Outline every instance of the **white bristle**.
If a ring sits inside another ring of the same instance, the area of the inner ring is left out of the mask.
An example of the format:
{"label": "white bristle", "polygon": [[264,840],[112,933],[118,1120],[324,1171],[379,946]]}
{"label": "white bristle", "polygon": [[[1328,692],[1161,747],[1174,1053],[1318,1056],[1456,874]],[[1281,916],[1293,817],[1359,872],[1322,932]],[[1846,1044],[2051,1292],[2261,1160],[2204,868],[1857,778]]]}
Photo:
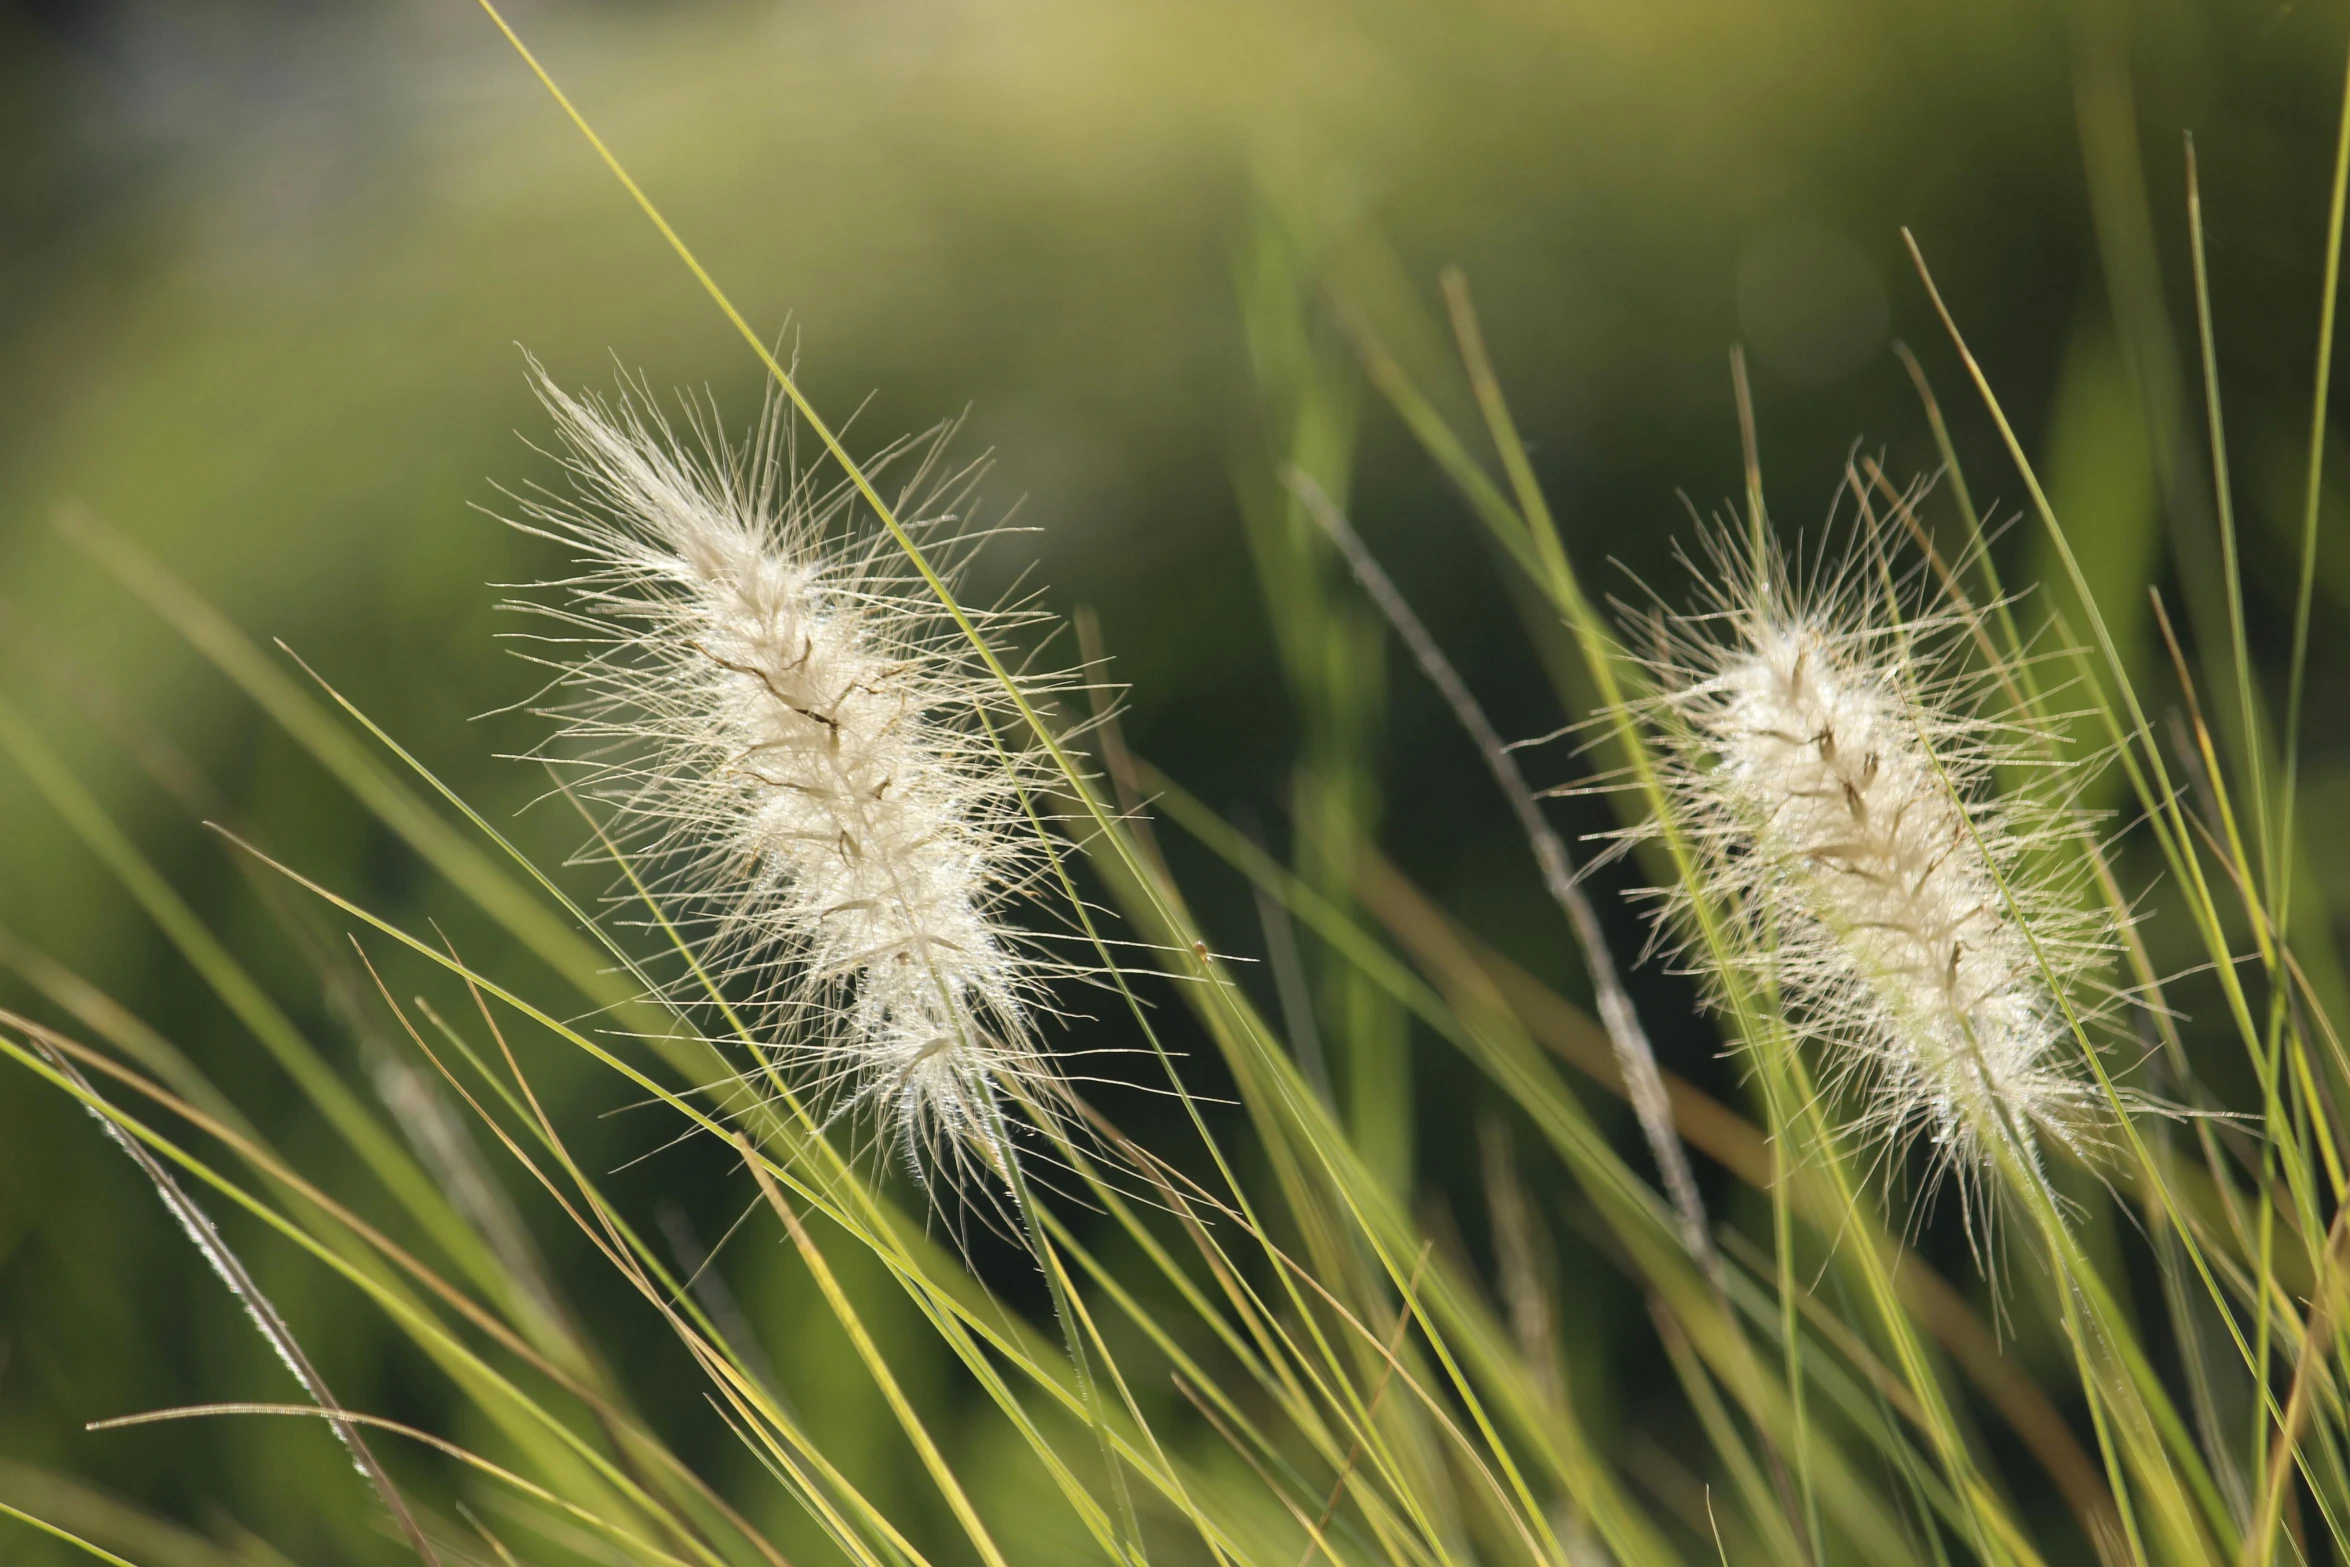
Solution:
{"label": "white bristle", "polygon": [[[730,447],[698,409],[682,442],[639,391],[612,404],[569,396],[540,374],[537,386],[561,433],[575,496],[530,502],[525,525],[577,549],[585,574],[568,582],[569,606],[530,605],[566,628],[537,650],[558,672],[560,736],[548,757],[584,773],[584,791],[616,807],[619,841],[696,940],[698,963],[727,982],[762,1046],[789,1056],[787,1079],[829,1110],[866,1109],[928,1179],[971,1165],[1004,1174],[1004,1097],[1047,1115],[1057,1081],[1037,1048],[1033,1018],[1048,965],[1004,916],[1034,872],[1039,846],[1021,794],[1039,779],[1002,689],[885,532],[852,532],[857,497],[846,486],[820,492],[797,470],[775,402],[747,447]],[[908,519],[933,548],[956,553],[951,517],[935,510]],[[935,442],[917,452],[909,497],[930,493]]]}

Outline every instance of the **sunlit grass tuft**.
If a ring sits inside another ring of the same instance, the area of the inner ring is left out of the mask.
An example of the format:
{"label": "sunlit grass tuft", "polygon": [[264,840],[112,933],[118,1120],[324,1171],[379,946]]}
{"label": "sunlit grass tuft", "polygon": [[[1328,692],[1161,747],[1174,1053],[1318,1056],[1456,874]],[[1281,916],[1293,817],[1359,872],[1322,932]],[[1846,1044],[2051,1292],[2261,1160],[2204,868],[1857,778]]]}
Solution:
{"label": "sunlit grass tuft", "polygon": [[[1182,759],[1136,759],[1103,717],[1020,675],[1022,628],[964,605],[923,511],[888,496],[561,92],[561,105],[757,356],[816,449],[804,470],[773,444],[692,454],[631,417],[553,400],[605,513],[534,512],[590,556],[572,738],[668,748],[594,760],[581,805],[609,887],[535,861],[356,706],[262,651],[129,543],[86,521],[81,542],[496,932],[543,966],[503,975],[265,845],[268,823],[220,829],[266,899],[322,980],[398,1053],[364,1096],[15,709],[0,703],[0,744],[373,1179],[365,1194],[325,1190],[180,1049],[48,954],[0,945],[52,1015],[0,1014],[0,1052],[104,1124],[293,1370],[306,1402],[256,1398],[112,1419],[310,1419],[342,1439],[365,1479],[317,1506],[368,1510],[418,1560],[692,1564],[1363,1563],[2259,1563],[2350,1559],[2350,1210],[2338,1111],[2350,1066],[2320,984],[2297,788],[2314,567],[2305,550],[2280,719],[2251,663],[2215,371],[2206,381],[2228,623],[2110,614],[1953,321],[1959,356],[2020,472],[2060,595],[2007,579],[1918,357],[1904,350],[1947,469],[1930,491],[1852,465],[1853,547],[1791,554],[1769,520],[1748,404],[1746,496],[1729,533],[1694,541],[1695,615],[1611,617],[1551,509],[1460,276],[1444,282],[1459,371],[1402,355],[1440,332],[1268,237],[1247,300],[1270,435],[1243,489],[1288,678],[1316,735],[1287,861],[1184,789]],[[1504,740],[1344,513],[1358,423],[1342,344],[1515,571],[1538,637],[1564,641],[1561,698],[1743,1076],[1738,1107],[1663,1069],[1591,911],[1613,872],[1578,875]],[[1502,957],[1378,852],[1371,771],[1387,627],[1460,718],[1519,817],[1600,1001],[1595,1021]],[[822,1320],[822,1345],[764,1343],[708,1269],[655,1242],[543,1089],[557,1071],[611,1084],[733,1179],[725,1233],[763,1238]],[[439,1376],[448,1429],[345,1406],[214,1215],[362,1296]],[[1042,905],[1100,993],[1133,1080],[1173,1107],[1136,1137],[1076,1092],[1027,1018],[1035,977],[1001,973]],[[861,1151],[833,1079],[851,1103],[915,1095],[913,1143],[959,1147],[1004,1188],[1010,1247],[990,1260],[939,1239],[928,1195]],[[1658,1370],[1654,1406],[1609,1419],[1559,1340],[1561,1236],[1610,1265]],[[1411,1071],[1473,1073],[1497,1111],[1475,1129],[1493,1255],[1482,1261],[1418,1173]],[[1155,833],[1182,833],[1257,892],[1282,1021],[1199,920]],[[1958,1279],[1941,1276],[1908,1186],[1953,1169],[2004,1218]],[[797,1072],[757,1003],[779,973],[809,1037],[887,1058]],[[820,1354],[859,1382],[872,1430],[794,1400],[794,1360]],[[2084,744],[2110,767],[2128,815],[2106,822],[2071,802]],[[582,1310],[526,1212],[627,1300]],[[936,1040],[1011,1042],[916,1083]],[[696,916],[713,896],[778,922],[762,939]],[[1623,1153],[1593,1089],[1631,1101],[1646,1148]],[[933,992],[892,990],[875,954],[915,953]],[[2308,516],[2318,515],[2328,361],[2321,349]],[[2231,1104],[2204,1081],[2219,1049],[2258,1099]],[[646,1400],[651,1375],[692,1384],[694,1399]],[[1016,1157],[998,1096],[1029,1108]],[[2200,340],[2213,339],[2196,227]]]}

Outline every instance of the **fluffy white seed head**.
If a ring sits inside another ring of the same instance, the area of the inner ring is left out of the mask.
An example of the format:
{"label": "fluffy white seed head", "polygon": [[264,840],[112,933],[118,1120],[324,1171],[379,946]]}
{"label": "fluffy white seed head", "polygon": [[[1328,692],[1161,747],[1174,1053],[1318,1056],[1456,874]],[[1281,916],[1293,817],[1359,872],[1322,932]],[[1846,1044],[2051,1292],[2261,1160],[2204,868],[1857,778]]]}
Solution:
{"label": "fluffy white seed head", "polygon": [[[1662,890],[1678,952],[1722,993],[1732,982],[1782,1015],[1862,1134],[1893,1150],[1921,1140],[1930,1152],[1929,1181],[1955,1176],[1972,1200],[2001,1163],[2036,1172],[2042,1139],[2094,1144],[2106,1102],[2083,1065],[2081,1025],[2098,1026],[2114,1001],[2097,977],[2114,952],[2115,918],[2083,889],[2077,765],[2055,764],[2045,738],[2001,707],[1999,670],[1982,663],[1973,614],[1921,567],[1896,575],[1893,525],[1862,517],[1841,556],[1797,571],[1777,549],[1714,533],[1693,612],[1645,616],[1659,693],[1645,708],[1659,735],[1664,790],[1697,872],[1692,885]],[[1714,916],[1711,941],[1699,927],[1700,901]]]}
{"label": "fluffy white seed head", "polygon": [[[525,604],[560,627],[531,646],[553,669],[560,733],[543,752],[613,810],[612,839],[694,953],[672,999],[705,1003],[709,974],[757,1045],[782,1057],[787,1081],[831,1114],[863,1111],[926,1180],[1004,1169],[1007,1099],[1033,1118],[1054,1116],[1062,1090],[1035,1037],[1050,962],[1006,916],[1039,869],[1040,845],[1028,808],[1041,774],[1003,691],[891,538],[861,515],[850,487],[821,488],[795,465],[786,412],[774,398],[748,444],[730,445],[707,408],[691,407],[682,439],[639,385],[612,402],[570,396],[538,373],[536,386],[560,433],[572,494],[528,499],[521,525],[574,548],[582,574],[560,584],[566,602]],[[879,466],[909,467],[897,511],[940,562],[969,557],[951,512],[970,475],[939,476],[936,440],[894,449]],[[991,632],[1022,616],[1001,612],[977,617]]]}

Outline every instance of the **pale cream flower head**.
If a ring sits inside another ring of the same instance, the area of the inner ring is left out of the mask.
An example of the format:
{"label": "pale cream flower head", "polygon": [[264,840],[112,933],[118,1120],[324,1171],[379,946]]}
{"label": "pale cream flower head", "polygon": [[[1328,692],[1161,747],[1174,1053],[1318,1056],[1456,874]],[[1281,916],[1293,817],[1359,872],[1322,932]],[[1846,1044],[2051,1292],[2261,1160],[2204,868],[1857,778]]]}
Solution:
{"label": "pale cream flower head", "polygon": [[[541,753],[612,810],[612,838],[686,937],[695,959],[670,999],[705,1004],[707,973],[791,1086],[833,1117],[857,1111],[929,1181],[1005,1170],[1009,1100],[1029,1121],[1056,1116],[1066,1091],[1038,1046],[1036,1023],[1055,964],[1007,914],[1036,878],[1042,856],[1034,802],[1044,775],[1002,688],[888,535],[865,521],[849,485],[822,486],[795,465],[785,407],[774,399],[747,444],[729,444],[708,407],[690,403],[682,439],[639,384],[611,403],[566,394],[533,367],[537,390],[556,422],[572,493],[528,497],[520,525],[574,549],[581,574],[559,584],[565,603],[525,602],[559,629],[532,639],[532,654],[553,669],[559,737]],[[902,518],[942,560],[967,559],[971,538],[955,519],[971,473],[942,473],[935,439],[883,454],[901,468]],[[984,635],[1033,616],[978,615]]]}
{"label": "pale cream flower head", "polygon": [[[2086,769],[2004,699],[2013,671],[1986,664],[1978,614],[1911,552],[1904,528],[1866,512],[1833,548],[1798,566],[1773,542],[1726,529],[1709,533],[1694,607],[1640,616],[1657,694],[1643,707],[1657,737],[1665,792],[1696,866],[1695,885],[1658,890],[1678,954],[1721,992],[1734,969],[1741,988],[1770,1002],[1850,1113],[1846,1130],[1891,1152],[1922,1141],[1928,1152],[1927,1182],[1955,1178],[1973,1209],[1999,1165],[2037,1180],[2046,1141],[2086,1151],[2112,1110],[2083,1056],[2121,1002],[2102,977],[2117,949],[2118,921],[2086,885],[2088,831],[2074,800]],[[1697,938],[1696,898],[1718,914],[1716,947]]]}

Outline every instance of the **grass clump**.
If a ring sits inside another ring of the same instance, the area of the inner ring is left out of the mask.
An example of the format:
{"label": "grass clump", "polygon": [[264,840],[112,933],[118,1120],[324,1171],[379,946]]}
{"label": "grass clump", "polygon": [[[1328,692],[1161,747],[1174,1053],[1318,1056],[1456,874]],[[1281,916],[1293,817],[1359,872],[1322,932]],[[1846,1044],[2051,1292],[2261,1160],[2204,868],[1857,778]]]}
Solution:
{"label": "grass clump", "polygon": [[[168,1040],[40,953],[9,951],[52,1010],[0,1017],[0,1052],[102,1122],[250,1312],[304,1396],[139,1415],[318,1419],[358,1464],[390,1536],[421,1561],[1167,1563],[2259,1563],[2350,1559],[2342,1095],[2350,1074],[2295,896],[2308,827],[2296,813],[2316,529],[2308,530],[2281,720],[2262,714],[2210,380],[2227,618],[2172,637],[2179,723],[2165,735],[1978,367],[1958,350],[2023,475],[2069,612],[2007,582],[1920,371],[1947,472],[1931,494],[1854,463],[1845,544],[1779,542],[1750,437],[1744,514],[1698,543],[1696,608],[1606,614],[1550,511],[1460,278],[1445,285],[1464,419],[1389,345],[1434,335],[1303,267],[1259,267],[1249,306],[1278,469],[1252,492],[1252,534],[1289,677],[1317,736],[1293,868],[1124,747],[1102,684],[1025,675],[1026,612],[983,614],[957,594],[959,479],[922,445],[889,496],[559,91],[555,95],[771,375],[774,400],[747,446],[545,390],[583,492],[525,501],[526,521],[580,553],[542,651],[608,904],[524,852],[330,686],[296,680],[130,545],[88,524],[86,546],[541,970],[505,976],[238,837],[238,852],[289,929],[336,928],[312,965],[397,1040],[360,1096],[22,718],[0,705],[0,742],[375,1178],[364,1199],[317,1185]],[[1500,734],[1343,511],[1356,411],[1306,321],[1328,306],[1365,374],[1520,579],[1606,796],[1747,1094],[1740,1110],[1664,1070],[1578,866]],[[1385,621],[1441,693],[1506,795],[1591,979],[1597,1019],[1542,989],[1377,852],[1362,669]],[[541,1089],[580,1065],[620,1083],[733,1180],[742,1226],[784,1249],[887,1454],[792,1398],[774,1351],[699,1259],[657,1243]],[[364,1296],[439,1379],[454,1418],[433,1430],[340,1399],[212,1210]],[[1663,1374],[1655,1408],[1612,1428],[1556,1334],[1566,1300],[1528,1168],[1574,1194],[1575,1240],[1612,1264]],[[1491,1258],[1480,1259],[1415,1176],[1406,1025],[1474,1073],[1500,1112],[1478,1133]],[[1195,849],[1226,862],[1257,895],[1282,1013],[1276,1024],[1170,868]],[[2154,935],[2194,950],[2253,1103],[2206,1087]],[[511,1178],[630,1301],[634,1333],[592,1329],[506,1190]],[[1110,1075],[1161,1097],[1139,1133],[1071,1086],[1089,1028],[1120,1042]],[[1911,1182],[1962,1184],[1972,1279],[1937,1273]],[[743,1461],[722,1473],[643,1381],[668,1366]],[[2112,823],[2079,806],[2082,732],[2128,798]],[[1038,1025],[1081,981],[1107,1000],[1065,1050]],[[1620,1151],[1592,1090],[1629,1100],[1645,1149]],[[2227,677],[2214,731],[2182,640]],[[2344,174],[2338,169],[2322,321],[2332,326]],[[2308,515],[2316,517],[2328,362],[2321,351]],[[866,1145],[876,1124],[914,1160],[915,1189]],[[939,1216],[976,1203],[1001,1225],[940,1236]],[[51,1533],[107,1555],[105,1513]]]}

